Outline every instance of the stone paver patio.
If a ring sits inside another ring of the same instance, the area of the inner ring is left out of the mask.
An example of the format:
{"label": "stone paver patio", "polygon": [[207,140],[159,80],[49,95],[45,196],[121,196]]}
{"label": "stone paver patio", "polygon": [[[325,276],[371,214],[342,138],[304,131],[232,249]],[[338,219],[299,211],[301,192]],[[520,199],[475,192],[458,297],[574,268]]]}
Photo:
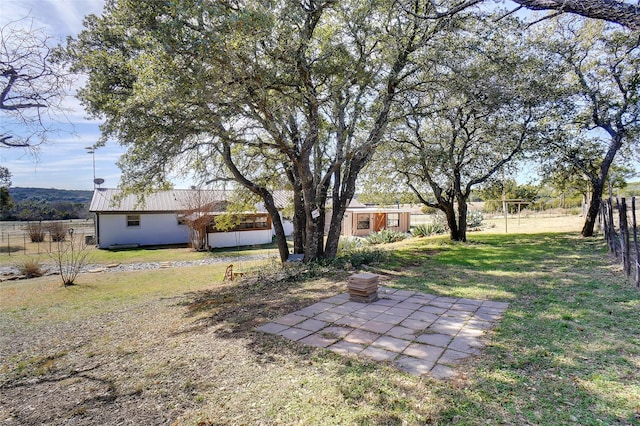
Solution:
{"label": "stone paver patio", "polygon": [[348,293],[337,295],[258,327],[257,330],[267,333],[276,334],[301,343],[324,348],[346,355],[353,354],[379,361],[390,361],[399,368],[413,374],[421,375],[427,373],[436,378],[447,378],[454,374],[453,367],[467,357],[480,353],[484,346],[481,336],[495,325],[507,309],[508,303],[436,296],[417,292],[380,287],[378,291],[380,299],[371,303],[350,302]]}

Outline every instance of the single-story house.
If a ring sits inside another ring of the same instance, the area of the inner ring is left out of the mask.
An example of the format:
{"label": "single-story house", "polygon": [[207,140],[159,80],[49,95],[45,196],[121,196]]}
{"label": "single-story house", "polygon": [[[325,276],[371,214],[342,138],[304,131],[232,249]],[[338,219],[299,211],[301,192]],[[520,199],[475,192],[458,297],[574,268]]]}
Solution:
{"label": "single-story house", "polygon": [[369,207],[350,207],[346,209],[342,223],[341,235],[346,236],[366,236],[372,233],[387,229],[402,232],[410,232],[410,225],[411,211],[397,208]]}
{"label": "single-story house", "polygon": [[[143,202],[135,195],[123,196],[119,189],[95,188],[89,211],[95,214],[96,245],[103,248],[181,244],[187,244],[190,240],[190,232],[185,220],[189,215],[200,214],[212,217],[206,229],[206,245],[211,248],[243,246],[271,243],[274,235],[271,218],[262,206],[257,206],[256,211],[238,215],[239,219],[232,227],[216,228],[216,217],[224,215],[231,191],[218,190],[179,189],[164,191],[146,195]],[[288,203],[286,190],[273,194],[277,205],[282,208]],[[293,227],[290,221],[283,221],[286,235],[290,235]],[[207,208],[198,207],[206,204]]]}

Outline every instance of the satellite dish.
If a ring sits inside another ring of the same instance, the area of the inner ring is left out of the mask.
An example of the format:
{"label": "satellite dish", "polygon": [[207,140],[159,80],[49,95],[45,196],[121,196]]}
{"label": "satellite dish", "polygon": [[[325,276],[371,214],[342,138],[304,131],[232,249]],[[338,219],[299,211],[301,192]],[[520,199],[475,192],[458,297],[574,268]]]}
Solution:
{"label": "satellite dish", "polygon": [[96,178],[93,180],[94,184],[98,185],[98,186],[104,183],[106,181],[102,178]]}

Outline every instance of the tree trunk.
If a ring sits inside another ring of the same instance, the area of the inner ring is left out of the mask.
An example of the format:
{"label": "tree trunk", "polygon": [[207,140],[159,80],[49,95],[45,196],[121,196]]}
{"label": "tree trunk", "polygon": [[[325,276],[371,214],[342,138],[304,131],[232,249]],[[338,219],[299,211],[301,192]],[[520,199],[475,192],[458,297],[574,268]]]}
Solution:
{"label": "tree trunk", "polygon": [[459,233],[457,221],[454,207],[452,202],[448,202],[444,205],[441,201],[439,209],[444,212],[446,219],[450,232],[450,239],[457,242]]}
{"label": "tree trunk", "polygon": [[304,204],[299,192],[294,191],[294,204],[293,227],[293,240],[294,246],[293,253],[298,254],[304,254],[304,245],[306,228],[306,224],[304,212]]}
{"label": "tree trunk", "polygon": [[595,225],[600,208],[602,195],[604,188],[604,181],[597,179],[592,182],[592,188],[591,197],[587,211],[585,222],[582,229],[581,234],[584,237],[588,237],[593,236]]}
{"label": "tree trunk", "polygon": [[230,145],[225,143],[223,146],[222,155],[225,164],[236,180],[246,188],[255,194],[261,197],[267,211],[271,217],[273,225],[280,257],[282,263],[286,262],[289,255],[288,246],[281,217],[271,193],[264,187],[257,185],[245,177],[237,168],[232,158]]}
{"label": "tree trunk", "polygon": [[467,218],[467,212],[468,208],[467,206],[466,199],[458,199],[458,237],[456,241],[466,242]]}

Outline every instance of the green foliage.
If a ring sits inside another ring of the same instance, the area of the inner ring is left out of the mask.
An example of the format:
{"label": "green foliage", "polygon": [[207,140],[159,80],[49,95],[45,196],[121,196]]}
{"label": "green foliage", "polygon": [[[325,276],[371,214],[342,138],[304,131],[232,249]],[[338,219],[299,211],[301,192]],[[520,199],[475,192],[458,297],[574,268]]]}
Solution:
{"label": "green foliage", "polygon": [[[503,208],[503,197],[508,200],[520,200],[524,203],[520,206],[527,207],[534,207],[540,190],[540,186],[531,184],[517,184],[514,179],[508,179],[504,180],[498,179],[493,179],[485,184],[482,189],[478,190],[478,194],[485,202],[484,210],[487,212],[501,211]],[[509,213],[518,213],[518,204],[514,203],[508,203],[508,209]]]}
{"label": "green foliage", "polygon": [[386,258],[386,253],[379,249],[370,247],[366,239],[357,237],[341,237],[339,244],[338,253],[336,257],[331,263],[333,265],[341,268],[350,266],[356,268],[362,265],[367,265],[376,264],[382,261]]}
{"label": "green foliage", "polygon": [[411,230],[411,234],[416,237],[424,237],[446,233],[447,229],[445,225],[441,223],[431,223],[429,224],[421,224],[416,226]]}
{"label": "green foliage", "polygon": [[372,233],[366,237],[367,242],[372,245],[381,244],[391,243],[401,241],[409,237],[407,234],[396,230],[383,229],[382,231]]}
{"label": "green foliage", "polygon": [[479,211],[471,210],[467,212],[467,227],[470,228],[480,228],[483,224],[484,219],[484,215]]}

